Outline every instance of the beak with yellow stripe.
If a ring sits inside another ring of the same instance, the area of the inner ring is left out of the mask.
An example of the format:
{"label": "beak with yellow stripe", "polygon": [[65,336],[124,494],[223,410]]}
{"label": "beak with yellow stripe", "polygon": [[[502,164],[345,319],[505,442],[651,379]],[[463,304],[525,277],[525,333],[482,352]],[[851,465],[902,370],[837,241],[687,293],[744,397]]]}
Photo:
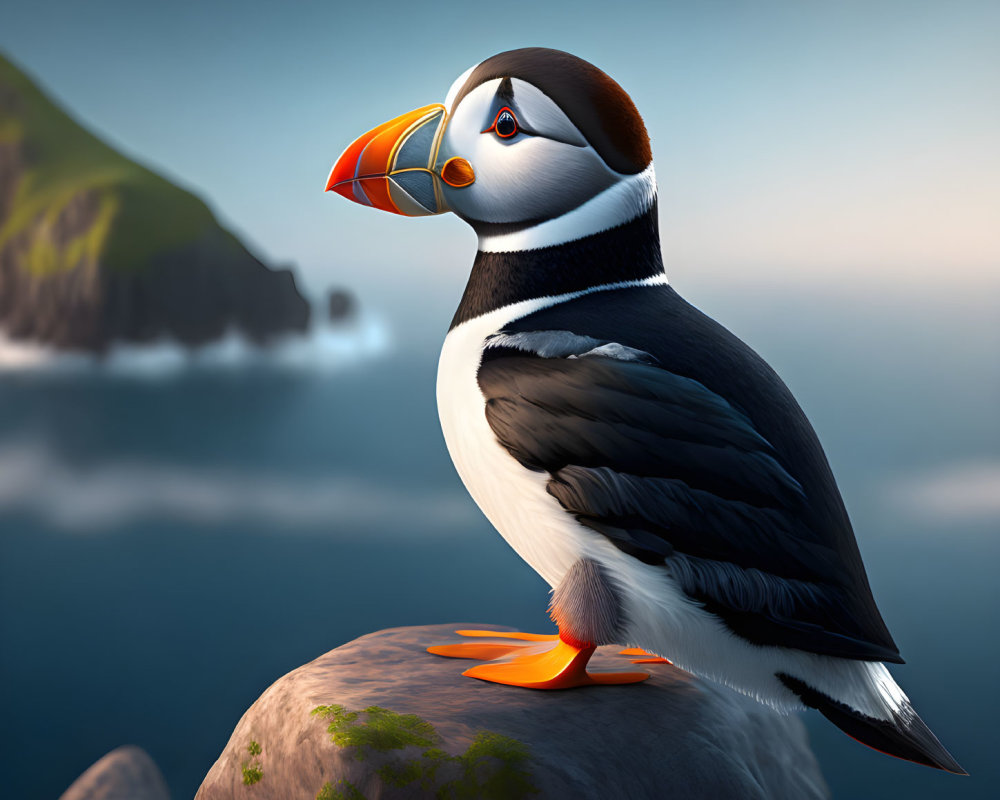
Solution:
{"label": "beak with yellow stripe", "polygon": [[331,171],[326,188],[360,204],[407,216],[422,216],[443,213],[450,210],[444,199],[442,183],[455,188],[471,185],[476,178],[471,164],[463,158],[453,157],[438,165],[440,145],[448,116],[444,105],[436,104],[423,107],[397,117],[369,131],[351,143],[339,158]]}

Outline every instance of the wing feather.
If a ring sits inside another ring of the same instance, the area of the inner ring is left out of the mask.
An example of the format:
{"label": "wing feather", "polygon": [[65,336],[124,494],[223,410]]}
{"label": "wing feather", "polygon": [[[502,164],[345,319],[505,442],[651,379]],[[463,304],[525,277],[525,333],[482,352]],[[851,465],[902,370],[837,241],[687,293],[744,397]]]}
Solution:
{"label": "wing feather", "polygon": [[565,510],[625,552],[649,564],[662,565],[685,593],[721,618],[735,632],[755,642],[795,647],[813,652],[859,659],[900,661],[897,652],[868,636],[855,617],[850,578],[827,532],[810,522],[809,498],[773,446],[739,408],[694,379],[670,372],[650,358],[635,357],[636,350],[580,336],[584,354],[574,353],[562,331],[556,358],[505,347],[484,358],[477,378],[486,400],[486,417],[499,442],[525,467],[550,474],[548,489]]}

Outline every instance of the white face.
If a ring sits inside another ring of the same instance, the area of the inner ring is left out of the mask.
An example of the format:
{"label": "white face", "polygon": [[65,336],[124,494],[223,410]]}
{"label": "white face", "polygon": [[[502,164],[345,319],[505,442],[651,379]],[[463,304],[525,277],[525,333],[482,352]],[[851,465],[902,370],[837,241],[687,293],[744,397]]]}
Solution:
{"label": "white face", "polygon": [[[516,78],[511,80],[513,99],[501,99],[496,96],[502,79],[490,80],[478,86],[464,97],[448,119],[437,158],[438,169],[451,157],[462,157],[470,163],[475,173],[475,182],[463,188],[443,186],[444,198],[450,209],[465,217],[484,222],[512,223],[555,218],[575,208],[627,177],[610,169],[565,114],[552,100],[531,84]],[[505,118],[500,130],[488,131],[503,106],[511,108],[517,126],[512,134],[510,120]],[[448,106],[468,75],[460,77],[449,93]]]}

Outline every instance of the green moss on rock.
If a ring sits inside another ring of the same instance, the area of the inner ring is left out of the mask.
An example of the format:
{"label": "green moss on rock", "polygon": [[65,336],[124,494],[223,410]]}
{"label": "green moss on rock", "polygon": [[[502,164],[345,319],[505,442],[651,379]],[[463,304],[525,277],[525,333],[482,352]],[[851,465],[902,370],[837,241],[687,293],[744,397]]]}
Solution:
{"label": "green moss on rock", "polygon": [[524,797],[537,791],[531,782],[528,767],[530,756],[528,749],[522,742],[493,732],[481,731],[476,737],[465,753],[456,758],[465,770],[464,780],[454,787],[454,797],[483,798],[487,800],[499,800]]}
{"label": "green moss on rock", "polygon": [[363,794],[349,781],[342,779],[334,787],[330,782],[326,782],[316,796],[316,800],[366,800]]}
{"label": "green moss on rock", "polygon": [[251,764],[244,763],[242,766],[242,780],[245,785],[254,785],[263,779],[263,771],[259,762],[255,762]]}
{"label": "green moss on rock", "polygon": [[241,764],[242,782],[246,785],[251,786],[261,781],[263,777],[263,765],[258,757],[262,754],[262,747],[256,740],[251,739],[246,749],[253,759],[252,761],[245,761]]}
{"label": "green moss on rock", "polygon": [[[413,714],[401,714],[373,705],[361,711],[350,711],[339,705],[318,706],[310,713],[329,723],[327,729],[332,742],[340,747],[351,747],[356,759],[365,760],[373,751],[382,753],[414,747],[424,748],[420,756],[391,761],[378,768],[375,773],[386,786],[399,789],[417,785],[441,800],[516,800],[537,793],[529,770],[530,752],[521,741],[489,731],[480,731],[464,753],[452,757],[438,746],[442,738],[430,723]],[[346,781],[340,781],[338,787],[346,783],[355,794],[344,794],[347,790],[325,784],[316,800],[363,800],[361,793]],[[458,777],[440,778],[442,771]]]}
{"label": "green moss on rock", "polygon": [[412,714],[402,715],[377,706],[371,706],[363,710],[367,717],[366,723],[357,724],[360,712],[349,712],[339,705],[319,706],[311,713],[329,721],[327,730],[333,742],[339,746],[356,748],[355,756],[362,761],[371,749],[380,752],[414,746],[429,747],[440,739],[431,724]]}

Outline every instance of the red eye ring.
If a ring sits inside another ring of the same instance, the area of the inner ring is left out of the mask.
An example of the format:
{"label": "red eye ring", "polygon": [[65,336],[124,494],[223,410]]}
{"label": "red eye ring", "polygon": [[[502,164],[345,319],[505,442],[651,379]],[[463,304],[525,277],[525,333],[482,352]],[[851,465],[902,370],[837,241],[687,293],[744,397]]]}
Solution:
{"label": "red eye ring", "polygon": [[520,127],[515,114],[510,108],[505,106],[498,111],[491,126],[481,133],[494,132],[499,138],[508,139],[519,133]]}

